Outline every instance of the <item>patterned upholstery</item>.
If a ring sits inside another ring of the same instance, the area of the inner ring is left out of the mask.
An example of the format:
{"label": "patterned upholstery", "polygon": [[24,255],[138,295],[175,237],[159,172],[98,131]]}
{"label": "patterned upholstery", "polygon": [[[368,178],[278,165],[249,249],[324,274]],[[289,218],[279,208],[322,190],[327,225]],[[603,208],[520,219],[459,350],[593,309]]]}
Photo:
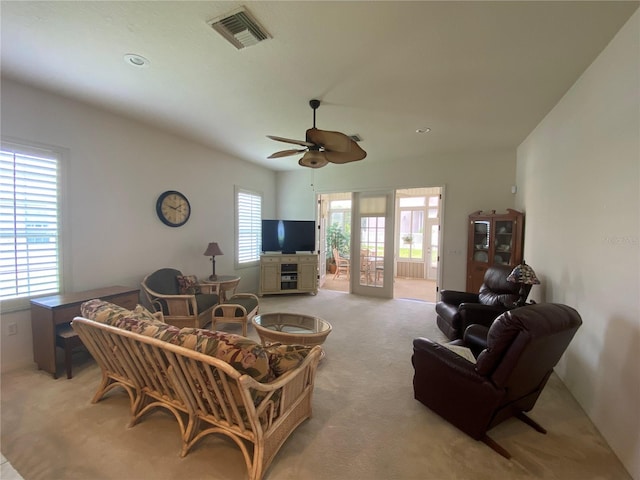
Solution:
{"label": "patterned upholstery", "polygon": [[298,345],[264,347],[251,339],[238,335],[189,327],[181,328],[161,322],[150,312],[140,305],[133,311],[99,299],[93,299],[81,304],[81,315],[86,318],[174,344],[223,360],[241,373],[247,374],[262,383],[267,383],[300,365],[312,348]]}

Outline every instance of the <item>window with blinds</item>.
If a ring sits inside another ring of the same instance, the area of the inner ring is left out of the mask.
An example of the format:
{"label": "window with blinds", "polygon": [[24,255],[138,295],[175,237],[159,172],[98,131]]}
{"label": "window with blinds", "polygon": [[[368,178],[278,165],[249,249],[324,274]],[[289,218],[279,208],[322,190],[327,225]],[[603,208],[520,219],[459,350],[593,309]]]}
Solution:
{"label": "window with blinds", "polygon": [[246,266],[258,264],[260,258],[261,238],[262,194],[236,187],[236,258],[237,266]]}
{"label": "window with blinds", "polygon": [[58,293],[60,288],[59,218],[59,155],[52,151],[30,151],[30,149],[4,144],[0,150],[0,299],[5,309],[5,303],[38,295]]}

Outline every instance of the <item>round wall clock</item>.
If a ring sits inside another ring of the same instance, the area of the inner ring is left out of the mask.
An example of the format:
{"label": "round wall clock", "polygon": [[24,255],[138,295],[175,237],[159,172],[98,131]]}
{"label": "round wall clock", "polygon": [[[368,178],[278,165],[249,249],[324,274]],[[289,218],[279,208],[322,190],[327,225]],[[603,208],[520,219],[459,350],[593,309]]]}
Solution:
{"label": "round wall clock", "polygon": [[184,225],[189,219],[191,211],[190,204],[187,198],[180,192],[170,190],[172,191],[166,191],[159,196],[156,205],[156,211],[159,218],[163,223],[171,227],[178,227]]}

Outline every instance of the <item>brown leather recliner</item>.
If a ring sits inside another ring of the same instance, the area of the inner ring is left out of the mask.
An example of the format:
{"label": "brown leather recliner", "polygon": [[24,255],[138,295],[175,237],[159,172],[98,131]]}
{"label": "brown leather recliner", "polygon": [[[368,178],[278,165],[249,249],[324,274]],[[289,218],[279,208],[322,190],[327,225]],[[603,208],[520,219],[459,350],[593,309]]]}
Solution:
{"label": "brown leather recliner", "polygon": [[476,365],[445,347],[426,338],[414,338],[412,362],[415,371],[413,382],[415,398],[474,439],[482,441],[506,458],[510,458],[509,453],[486,435],[487,431],[514,415],[542,433],[547,433],[543,428],[524,414],[533,408],[548,379],[582,322],[580,316],[573,308],[559,304],[542,303],[521,307],[505,312],[496,319],[487,331],[486,348],[478,355]]}
{"label": "brown leather recliner", "polygon": [[464,332],[469,325],[478,324],[489,326],[497,316],[509,309],[514,308],[520,297],[519,292],[520,288],[519,284],[507,281],[507,276],[512,272],[512,267],[504,265],[495,265],[487,269],[479,293],[464,292],[444,289],[441,293],[441,301],[436,303],[437,324],[441,331],[451,340],[462,338]]}

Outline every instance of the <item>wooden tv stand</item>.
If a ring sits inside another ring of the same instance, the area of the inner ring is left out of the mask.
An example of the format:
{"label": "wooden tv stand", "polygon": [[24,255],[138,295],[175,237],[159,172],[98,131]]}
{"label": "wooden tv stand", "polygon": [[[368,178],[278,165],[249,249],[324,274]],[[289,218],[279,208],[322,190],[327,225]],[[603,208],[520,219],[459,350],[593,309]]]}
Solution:
{"label": "wooden tv stand", "polygon": [[317,294],[318,255],[310,253],[306,254],[267,254],[261,255],[260,264],[260,282],[259,295],[272,294],[303,293],[308,293]]}

